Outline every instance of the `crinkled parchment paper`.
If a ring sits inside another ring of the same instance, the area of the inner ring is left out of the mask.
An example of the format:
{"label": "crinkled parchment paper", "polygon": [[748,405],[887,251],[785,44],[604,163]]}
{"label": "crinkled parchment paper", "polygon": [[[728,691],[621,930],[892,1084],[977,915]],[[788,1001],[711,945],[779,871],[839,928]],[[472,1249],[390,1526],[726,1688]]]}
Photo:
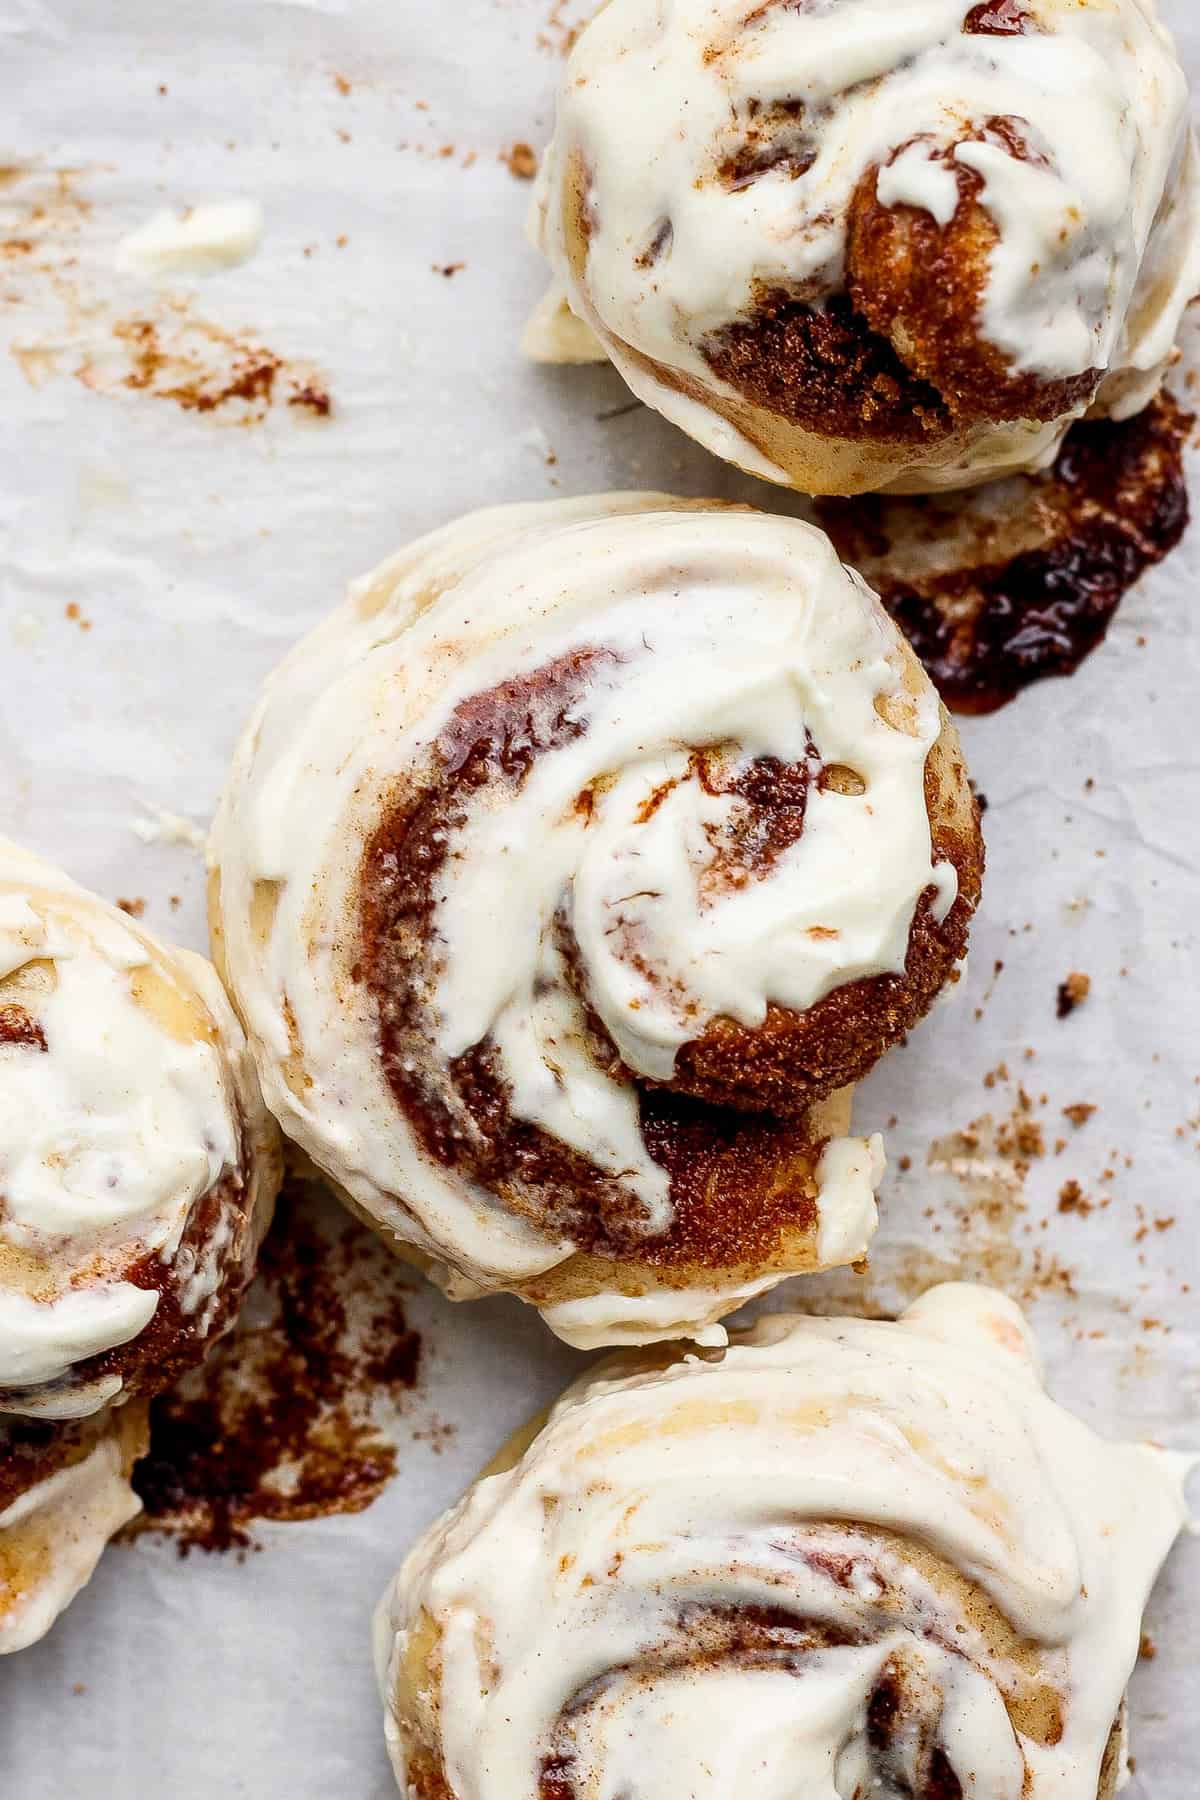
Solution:
{"label": "crinkled parchment paper", "polygon": [[[151,926],[203,946],[202,865],[194,845],[261,677],[358,574],[413,535],[479,504],[642,485],[787,502],[727,473],[628,398],[610,371],[527,368],[517,338],[543,277],[521,234],[529,190],[503,159],[513,144],[545,140],[570,10],[546,0],[120,0],[0,0],[0,751],[4,826],[111,898],[144,899]],[[1200,1447],[1197,1341],[1200,1028],[1195,931],[1199,899],[1200,532],[1125,603],[1106,646],[1070,681],[1048,683],[963,733],[987,810],[990,873],[965,996],[942,1008],[860,1093],[862,1128],[887,1128],[892,1167],[871,1275],[789,1290],[791,1299],[888,1309],[943,1273],[981,1273],[1029,1299],[1056,1393],[1103,1429]],[[43,1646],[0,1667],[0,1795],[379,1800],[391,1792],[367,1652],[370,1608],[407,1544],[522,1419],[557,1390],[576,1361],[514,1303],[455,1310],[418,1286],[409,1311],[428,1345],[421,1387],[396,1423],[400,1475],[365,1515],[263,1528],[260,1555],[179,1559],[171,1542],[147,1536],[110,1552],[91,1588]],[[1200,1544],[1182,1544],[1149,1615],[1155,1649],[1134,1680],[1135,1797],[1195,1800],[1200,1753],[1193,1643]],[[1200,24],[1191,0],[1166,0],[1199,76]],[[1070,972],[1091,976],[1089,999],[1060,1021],[1055,991]],[[157,218],[195,208],[182,238]]]}

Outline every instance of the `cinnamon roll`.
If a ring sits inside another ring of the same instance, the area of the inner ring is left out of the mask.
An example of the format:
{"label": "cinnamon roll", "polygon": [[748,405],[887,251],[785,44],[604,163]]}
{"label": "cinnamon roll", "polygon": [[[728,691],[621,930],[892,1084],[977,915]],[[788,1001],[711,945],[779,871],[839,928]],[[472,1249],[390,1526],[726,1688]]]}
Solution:
{"label": "cinnamon roll", "polygon": [[161,1390],[201,1359],[208,1344],[233,1321],[270,1216],[281,1167],[278,1135],[262,1104],[243,1035],[212,967],[196,955],[163,946],[147,931],[34,856],[0,839],[0,1413],[63,1421],[89,1418],[107,1405]]}
{"label": "cinnamon roll", "polygon": [[698,1333],[785,1274],[861,1259],[875,1225],[879,1145],[848,1136],[850,1087],[956,977],[982,875],[977,815],[955,733],[926,677],[874,598],[809,525],[649,494],[500,509],[470,517],[420,542],[367,579],[273,676],[240,746],[212,838],[214,943],[254,1046],[269,1107],[353,1206],[459,1298],[506,1289],[537,1305],[560,1336],[582,1345]]}
{"label": "cinnamon roll", "polygon": [[1200,177],[1184,75],[1152,0],[921,0],[760,0],[608,0],[577,39],[561,91],[555,137],[543,165],[533,225],[557,284],[532,326],[527,348],[546,360],[579,360],[582,325],[637,395],[713,451],[754,474],[816,495],[955,487],[1051,462],[1070,423],[1087,412],[1128,418],[1154,398],[1172,356],[1183,311],[1200,287]]}
{"label": "cinnamon roll", "polygon": [[706,1358],[620,1354],[567,1392],[534,1438],[518,1444],[410,1553],[376,1617],[376,1649],[392,1762],[408,1800],[577,1800],[753,1795],[905,1796],[907,1800],[1112,1800],[1124,1773],[1124,1700],[1151,1586],[1185,1518],[1181,1460],[1148,1446],[1105,1442],[1046,1396],[1023,1315],[1001,1294],[952,1285],[933,1290],[895,1323],[771,1316]]}
{"label": "cinnamon roll", "polygon": [[80,1420],[57,1422],[0,1416],[0,1655],[27,1648],[40,1639],[88,1581],[108,1540],[141,1510],[130,1480],[135,1461],[144,1454],[148,1443],[146,1403],[135,1401]]}

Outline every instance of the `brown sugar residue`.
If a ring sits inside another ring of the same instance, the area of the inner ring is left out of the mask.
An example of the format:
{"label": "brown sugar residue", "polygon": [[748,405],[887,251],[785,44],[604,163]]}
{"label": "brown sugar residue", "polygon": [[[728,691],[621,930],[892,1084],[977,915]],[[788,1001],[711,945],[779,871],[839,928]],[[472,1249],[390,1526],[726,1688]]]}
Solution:
{"label": "brown sugar residue", "polygon": [[1124,595],[1149,567],[1165,558],[1181,539],[1190,517],[1182,456],[1193,421],[1165,393],[1130,421],[1085,421],[1072,428],[1053,466],[1043,474],[997,482],[972,492],[919,499],[866,498],[818,503],[819,517],[844,559],[858,567],[882,598],[951,707],[967,713],[992,712],[1036,680],[1070,674],[1099,646]]}
{"label": "brown sugar residue", "polygon": [[[103,181],[103,169],[13,169],[10,180],[0,183],[0,273],[12,321],[9,350],[28,383],[38,389],[56,377],[71,375],[92,393],[142,394],[171,402],[189,414],[210,414],[236,424],[256,423],[275,405],[289,405],[326,417],[331,410],[327,384],[317,370],[262,344],[252,331],[233,331],[193,314],[189,298],[166,291],[137,299],[137,311],[130,311],[131,288],[112,267],[108,247],[92,241],[93,202],[79,191],[85,180]],[[26,310],[32,326],[23,328]]]}
{"label": "brown sugar residue", "polygon": [[313,371],[289,367],[284,358],[247,335],[234,333],[191,315],[185,301],[166,300],[163,317],[139,316],[113,320],[106,351],[84,361],[75,371],[76,379],[93,391],[110,393],[120,388],[174,403],[186,413],[218,414],[240,424],[258,423],[277,402],[306,409],[321,417],[327,417],[333,408],[326,385]]}
{"label": "brown sugar residue", "polygon": [[538,47],[568,57],[588,18],[596,10],[594,0],[584,0],[583,10],[584,17],[572,24],[567,17],[570,12],[580,10],[579,0],[554,0],[547,17],[537,36]]}
{"label": "brown sugar residue", "polygon": [[314,1186],[289,1182],[241,1324],[179,1388],[152,1403],[151,1448],[133,1476],[146,1513],[135,1529],[173,1535],[183,1556],[193,1549],[243,1552],[254,1547],[252,1528],[259,1521],[290,1521],[365,1510],[396,1472],[397,1448],[384,1427],[403,1405],[418,1381],[422,1343],[405,1319],[410,1276],[371,1233],[324,1202]]}
{"label": "brown sugar residue", "polygon": [[328,390],[323,386],[313,381],[308,381],[294,387],[287,400],[288,407],[307,410],[317,417],[324,418],[330,416],[332,409],[332,401]]}
{"label": "brown sugar residue", "polygon": [[1073,971],[1058,986],[1056,996],[1056,1015],[1061,1020],[1067,1018],[1088,999],[1091,991],[1091,978],[1085,973]]}

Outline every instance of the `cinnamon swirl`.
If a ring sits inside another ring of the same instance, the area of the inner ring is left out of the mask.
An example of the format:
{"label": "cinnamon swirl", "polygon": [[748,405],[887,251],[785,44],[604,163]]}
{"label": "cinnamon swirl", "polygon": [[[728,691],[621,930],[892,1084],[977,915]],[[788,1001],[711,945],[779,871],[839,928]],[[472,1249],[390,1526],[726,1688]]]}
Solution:
{"label": "cinnamon swirl", "polygon": [[191,953],[166,948],[141,927],[39,859],[0,839],[0,1413],[59,1420],[85,1419],[113,1402],[159,1391],[200,1360],[208,1344],[232,1322],[270,1216],[280,1171],[278,1136],[261,1102],[243,1035],[211,966]]}
{"label": "cinnamon swirl", "polygon": [[561,90],[555,138],[544,161],[533,225],[557,281],[527,343],[544,360],[580,360],[584,324],[636,394],[717,454],[766,479],[818,494],[955,487],[1052,462],[1069,423],[1088,412],[1128,418],[1154,398],[1172,355],[1183,310],[1200,287],[1200,181],[1184,76],[1152,0],[893,1],[610,0],[578,37]]}
{"label": "cinnamon swirl", "polygon": [[1045,1395],[1026,1323],[1011,1301],[984,1288],[936,1288],[895,1323],[773,1316],[706,1359],[619,1355],[567,1392],[532,1442],[527,1436],[412,1550],[376,1617],[376,1649],[392,1762],[408,1800],[600,1800],[601,1795],[676,1800],[749,1795],[905,1796],[907,1800],[1111,1800],[1124,1773],[1124,1693],[1138,1654],[1143,1606],[1185,1515],[1180,1464],[1161,1450],[1103,1441]]}
{"label": "cinnamon swirl", "polygon": [[850,1087],[956,977],[982,875],[977,815],[953,728],[922,671],[872,595],[811,526],[651,495],[500,509],[458,522],[385,564],[273,676],[240,747],[212,838],[214,943],[254,1046],[267,1104],[351,1203],[458,1298],[507,1289],[534,1303],[569,1342],[591,1344],[702,1332],[744,1299],[794,1272],[858,1260],[874,1228],[879,1145],[847,1136]]}

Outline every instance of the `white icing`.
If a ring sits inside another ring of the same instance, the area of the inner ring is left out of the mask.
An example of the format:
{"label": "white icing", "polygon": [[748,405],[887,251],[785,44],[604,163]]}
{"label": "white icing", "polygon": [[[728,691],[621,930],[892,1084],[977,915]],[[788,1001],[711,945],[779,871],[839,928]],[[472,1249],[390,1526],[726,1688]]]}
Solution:
{"label": "white icing", "polygon": [[[533,1275],[564,1261],[573,1246],[541,1233],[423,1153],[380,1070],[375,1002],[355,971],[361,853],[399,777],[420,766],[461,702],[579,651],[600,651],[570,712],[584,729],[537,759],[518,793],[469,809],[435,884],[437,1054],[445,1061],[490,1038],[512,1093],[513,1109],[618,1178],[641,1201],[649,1231],[669,1222],[667,1180],[642,1143],[633,1088],[592,1058],[575,989],[565,978],[553,922],[561,906],[570,925],[593,1003],[630,1071],[668,1081],[678,1051],[719,1014],[757,1026],[771,1002],[801,1011],[847,981],[904,968],[915,907],[927,889],[953,903],[955,871],[932,863],[923,769],[942,724],[931,687],[912,700],[913,734],[886,723],[875,702],[903,691],[904,651],[878,603],[810,526],[741,511],[686,511],[660,496],[616,497],[478,514],[421,542],[359,586],[336,616],[297,648],[272,679],[239,751],[213,836],[229,977],[257,1048],[267,1102],[314,1159],[396,1236],[446,1258],[485,1289]],[[689,771],[689,748],[735,742],[738,756],[805,761],[810,737],[817,758],[857,770],[866,786],[861,797],[809,789],[804,832],[768,874],[702,902],[698,886],[716,833],[737,809],[730,796],[711,797]],[[856,1139],[830,1158],[822,1178],[822,1240],[831,1260],[863,1254],[874,1221],[873,1152]],[[574,1342],[591,1336],[594,1307],[551,1315]],[[256,883],[276,884],[266,938],[253,928]],[[647,819],[638,814],[666,780],[678,783]],[[658,975],[649,982],[627,952],[631,942]],[[574,802],[598,781],[590,816]]]}
{"label": "white icing", "polygon": [[[783,287],[818,300],[844,291],[848,207],[862,176],[879,166],[879,201],[924,208],[944,227],[958,203],[954,165],[977,172],[998,234],[984,295],[981,330],[1016,369],[1051,381],[1100,369],[1111,374],[1100,403],[1124,414],[1146,403],[1160,385],[1184,309],[1200,287],[1197,166],[1184,76],[1152,0],[1029,0],[1037,29],[1010,37],[962,31],[971,0],[840,0],[837,4],[747,7],[744,0],[611,0],[578,37],[560,95],[557,130],[539,176],[540,240],[575,315],[598,331],[633,390],[718,453],[776,481],[785,474],[694,396],[679,394],[623,352],[622,345],[726,394],[701,351],[705,336],[750,311],[756,287]],[[718,171],[748,140],[752,108],[797,102],[805,109],[792,130],[815,160],[800,174],[781,166],[731,190]],[[964,466],[937,470],[931,480],[949,486],[1008,466],[1037,466],[1053,455],[1069,419],[1024,432],[981,432]],[[587,270],[576,278],[563,242],[561,195],[577,155],[590,172]],[[1020,160],[998,143],[959,143],[965,129],[997,117],[1018,119],[1039,160]],[[657,258],[645,255],[668,220],[670,243]],[[552,357],[546,314],[533,348]]]}
{"label": "white icing", "polygon": [[[1008,1299],[980,1288],[934,1289],[897,1324],[773,1316],[741,1335],[723,1357],[658,1368],[615,1358],[567,1393],[517,1467],[484,1480],[414,1548],[381,1606],[374,1633],[391,1753],[404,1791],[412,1720],[396,1697],[415,1628],[433,1622],[439,1650],[420,1696],[455,1800],[523,1800],[537,1791],[542,1759],[565,1747],[553,1735],[565,1712],[575,1794],[697,1800],[752,1792],[766,1800],[890,1791],[868,1746],[866,1705],[885,1663],[895,1653],[940,1696],[939,1741],[967,1794],[989,1800],[1095,1800],[1103,1755],[1138,1653],[1142,1612],[1154,1579],[1186,1516],[1179,1472],[1161,1451],[1103,1441],[1044,1394],[1024,1319]],[[1061,1697],[1062,1739],[1041,1746],[1017,1732],[1002,1701],[1021,1679],[973,1616],[886,1541],[858,1555],[845,1585],[804,1559],[806,1550],[855,1551],[838,1525],[898,1534],[955,1570],[1037,1648],[1042,1681]],[[824,1623],[848,1641],[776,1660],[703,1655],[703,1609],[770,1607]],[[674,1668],[652,1665],[657,1646],[675,1654]],[[900,1611],[883,1600],[898,1585],[907,1601]]]}
{"label": "white icing", "polygon": [[255,201],[243,199],[201,204],[178,214],[164,209],[119,242],[116,260],[124,268],[153,276],[184,274],[204,275],[232,268],[250,259],[258,249],[263,233],[262,207]]}
{"label": "white icing", "polygon": [[[33,986],[18,999],[35,1021],[46,1048],[0,1042],[0,1390],[30,1390],[0,1397],[0,1407],[61,1417],[86,1415],[113,1395],[112,1377],[72,1392],[38,1393],[68,1377],[75,1364],[136,1338],[157,1309],[158,1293],[123,1280],[123,1272],[148,1255],[173,1259],[197,1202],[240,1163],[237,1081],[244,1082],[242,1037],[213,970],[199,958],[165,951],[144,932],[43,862],[0,839],[0,971],[18,980],[28,971]],[[185,1035],[176,1034],[139,999],[136,984],[143,972],[164,983],[200,1025]],[[218,1284],[218,1258],[206,1253],[181,1290],[181,1301],[203,1334]],[[16,990],[0,991],[0,1004],[9,1002]]]}
{"label": "white icing", "polygon": [[[141,1503],[130,1485],[120,1433],[109,1430],[86,1457],[29,1489],[0,1514],[0,1655],[20,1651],[39,1641],[88,1582],[109,1539],[141,1511]],[[23,1556],[17,1537],[33,1539]]]}

